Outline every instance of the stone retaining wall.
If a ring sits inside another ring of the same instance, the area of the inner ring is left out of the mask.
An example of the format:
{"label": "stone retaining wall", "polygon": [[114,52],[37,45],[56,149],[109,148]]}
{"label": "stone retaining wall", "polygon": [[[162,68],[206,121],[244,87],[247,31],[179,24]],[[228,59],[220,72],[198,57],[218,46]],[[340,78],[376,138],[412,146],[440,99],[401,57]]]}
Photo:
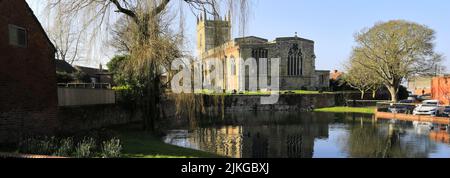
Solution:
{"label": "stone retaining wall", "polygon": [[125,109],[119,105],[90,105],[92,106],[63,107],[59,107],[58,112],[58,120],[59,124],[58,133],[74,133],[82,131],[101,128],[110,126],[130,123],[140,121],[142,117],[141,113],[137,110],[133,110]]}

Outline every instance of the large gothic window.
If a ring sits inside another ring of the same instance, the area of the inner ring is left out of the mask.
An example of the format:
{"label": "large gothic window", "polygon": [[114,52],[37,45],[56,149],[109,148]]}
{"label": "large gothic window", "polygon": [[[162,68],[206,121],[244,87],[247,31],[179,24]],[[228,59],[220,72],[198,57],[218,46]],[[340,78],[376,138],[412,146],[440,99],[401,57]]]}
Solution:
{"label": "large gothic window", "polygon": [[[252,56],[255,60],[256,58],[257,66],[257,76],[258,82],[260,79],[260,71],[267,73],[267,72],[271,70],[270,68],[269,61],[267,60],[267,66],[266,64],[267,69],[266,70],[262,70],[260,67],[260,59],[269,59],[268,58],[268,50],[266,49],[261,48],[259,49],[253,49],[252,52]],[[258,83],[258,90],[260,89],[259,84],[259,82]]]}
{"label": "large gothic window", "polygon": [[299,44],[294,44],[292,48],[289,50],[288,61],[288,76],[299,76],[303,75],[303,56],[301,50],[298,45]]}
{"label": "large gothic window", "polygon": [[270,66],[271,61],[268,60],[268,50],[266,49],[254,49],[252,52],[252,56],[255,60],[256,59],[258,67],[258,75],[259,73],[259,63],[260,59],[267,59],[267,70],[265,71],[271,71]]}

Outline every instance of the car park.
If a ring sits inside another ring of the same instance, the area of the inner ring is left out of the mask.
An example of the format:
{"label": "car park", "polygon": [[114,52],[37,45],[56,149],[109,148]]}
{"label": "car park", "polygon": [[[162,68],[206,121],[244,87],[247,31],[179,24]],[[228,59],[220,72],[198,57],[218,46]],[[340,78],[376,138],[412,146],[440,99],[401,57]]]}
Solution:
{"label": "car park", "polygon": [[419,105],[414,109],[413,114],[416,115],[424,115],[439,116],[444,113],[444,109],[446,109],[438,103],[441,103],[437,100],[426,100],[421,104]]}
{"label": "car park", "polygon": [[388,107],[389,112],[394,113],[407,113],[411,114],[412,110],[413,111],[415,107],[414,103],[416,102],[413,100],[402,100],[395,104],[391,104],[389,108]]}
{"label": "car park", "polygon": [[422,102],[423,101],[431,100],[432,98],[431,94],[427,94],[419,96],[418,95],[417,99]]}
{"label": "car park", "polygon": [[446,117],[450,117],[450,106],[446,106],[444,109],[443,114],[442,115]]}

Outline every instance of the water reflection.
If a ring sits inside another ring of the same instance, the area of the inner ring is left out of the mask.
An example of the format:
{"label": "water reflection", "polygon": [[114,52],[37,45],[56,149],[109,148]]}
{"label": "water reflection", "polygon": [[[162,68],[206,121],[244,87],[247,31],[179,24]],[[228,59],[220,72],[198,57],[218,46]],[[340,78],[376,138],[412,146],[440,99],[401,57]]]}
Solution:
{"label": "water reflection", "polygon": [[422,157],[450,157],[449,133],[440,126],[435,127],[422,123],[418,123],[395,121],[374,121],[370,115],[317,113],[261,113],[236,113],[227,115],[224,120],[210,120],[189,131],[177,130],[171,131],[165,138],[165,142],[180,146],[216,153],[220,155],[236,158],[302,158],[325,157],[385,158]]}

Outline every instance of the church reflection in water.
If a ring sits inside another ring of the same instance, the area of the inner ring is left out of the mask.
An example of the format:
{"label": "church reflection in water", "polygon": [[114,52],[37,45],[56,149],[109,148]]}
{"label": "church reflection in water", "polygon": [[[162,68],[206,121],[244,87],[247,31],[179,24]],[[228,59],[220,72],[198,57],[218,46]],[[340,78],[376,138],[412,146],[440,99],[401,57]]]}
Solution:
{"label": "church reflection in water", "polygon": [[[277,113],[241,113],[231,115],[219,122],[195,128],[189,132],[185,132],[178,136],[168,135],[165,142],[181,146],[202,150],[233,158],[311,158],[319,156],[314,150],[321,146],[317,144],[317,140],[323,140],[330,142],[331,137],[337,137],[336,147],[324,148],[318,148],[321,150],[334,149],[338,148],[340,152],[345,152],[346,157],[427,157],[430,153],[438,151],[436,143],[447,143],[446,151],[450,152],[449,137],[448,131],[438,129],[424,132],[419,130],[411,123],[374,122],[370,116],[340,115],[321,113],[305,113],[301,114]],[[336,128],[342,130],[341,134],[336,134]]]}
{"label": "church reflection in water", "polygon": [[[300,122],[294,118],[290,120],[284,118],[289,118],[289,115],[281,114],[274,115],[268,114],[264,114],[258,115],[257,120],[249,118],[256,118],[251,114],[241,114],[239,115],[234,115],[232,119],[238,120],[242,118],[246,118],[251,120],[241,121],[246,123],[242,124],[223,126],[218,127],[198,128],[192,131],[186,138],[189,145],[188,147],[211,152],[224,156],[236,158],[309,158],[313,157],[315,139],[328,138],[328,122],[319,122],[313,121],[315,117],[308,117],[311,119],[302,119]],[[173,139],[172,144],[178,144]],[[187,143],[178,141],[178,143]],[[178,145],[182,147],[187,145]],[[250,115],[254,117],[247,117]]]}

